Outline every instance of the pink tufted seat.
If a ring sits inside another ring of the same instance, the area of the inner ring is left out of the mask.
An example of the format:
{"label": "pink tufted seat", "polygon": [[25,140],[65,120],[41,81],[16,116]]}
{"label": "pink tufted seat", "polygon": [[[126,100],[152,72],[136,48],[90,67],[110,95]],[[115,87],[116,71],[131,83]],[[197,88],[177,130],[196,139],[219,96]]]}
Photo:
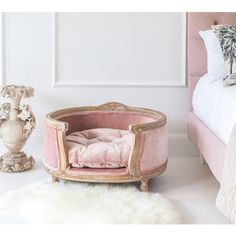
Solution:
{"label": "pink tufted seat", "polygon": [[128,160],[132,147],[133,134],[128,130],[124,130],[104,128],[98,128],[96,129],[91,129],[82,131],[78,131],[70,134],[66,136],[66,141],[68,150],[68,154],[69,162],[72,167],[76,167],[105,168],[119,168],[128,166]]}

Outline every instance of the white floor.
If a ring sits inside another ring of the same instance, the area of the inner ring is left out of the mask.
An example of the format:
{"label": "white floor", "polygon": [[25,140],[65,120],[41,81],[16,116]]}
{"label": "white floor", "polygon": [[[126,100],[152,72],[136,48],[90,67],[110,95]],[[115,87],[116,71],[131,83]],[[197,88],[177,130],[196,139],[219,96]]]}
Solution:
{"label": "white floor", "polygon": [[160,193],[164,195],[170,199],[175,202],[176,205],[183,217],[184,223],[193,224],[225,224],[230,222],[225,216],[221,214],[215,206],[215,199],[217,195],[219,188],[219,184],[213,176],[209,169],[207,165],[202,165],[198,158],[169,158],[168,168],[166,172],[162,175],[154,179],[151,183],[151,191]]}
{"label": "white floor", "polygon": [[[206,165],[201,165],[198,158],[192,158],[169,158],[169,161],[167,171],[162,175],[153,179],[150,185],[150,191],[154,192],[158,192],[164,195],[173,201],[183,218],[184,223],[191,224],[220,224],[231,223],[215,208],[215,199],[219,188],[219,184],[215,179]],[[10,190],[16,189],[28,183],[49,177],[42,166],[41,159],[42,154],[39,147],[35,148],[33,144],[28,144],[26,149],[27,153],[38,153],[34,156],[36,160],[35,166],[32,170],[25,172],[12,174],[8,173],[0,173],[0,194],[3,194]],[[13,215],[5,215],[0,212],[0,223],[21,223],[22,220]]]}

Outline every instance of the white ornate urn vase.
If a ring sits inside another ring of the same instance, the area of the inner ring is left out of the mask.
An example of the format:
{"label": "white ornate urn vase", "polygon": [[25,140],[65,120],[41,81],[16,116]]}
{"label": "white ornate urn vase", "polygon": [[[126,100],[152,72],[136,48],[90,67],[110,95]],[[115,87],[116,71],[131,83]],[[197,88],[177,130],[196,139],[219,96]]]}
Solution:
{"label": "white ornate urn vase", "polygon": [[29,105],[20,105],[21,98],[28,98],[34,96],[34,89],[30,87],[11,85],[7,85],[0,88],[0,94],[4,97],[12,99],[10,103],[3,103],[0,108],[0,136],[2,139],[4,145],[9,151],[0,157],[0,170],[7,172],[15,172],[24,171],[31,168],[34,163],[33,157],[29,157],[22,151],[21,151],[27,140],[35,127],[35,118],[33,114]]}

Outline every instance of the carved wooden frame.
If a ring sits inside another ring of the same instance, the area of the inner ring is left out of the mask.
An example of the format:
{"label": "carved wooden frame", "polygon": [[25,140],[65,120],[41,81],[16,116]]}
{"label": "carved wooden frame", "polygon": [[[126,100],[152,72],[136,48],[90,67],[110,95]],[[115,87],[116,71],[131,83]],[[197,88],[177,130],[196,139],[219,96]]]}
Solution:
{"label": "carved wooden frame", "polygon": [[[143,173],[138,169],[139,165],[141,156],[140,154],[142,139],[143,132],[149,130],[156,128],[160,128],[166,124],[166,115],[160,112],[149,109],[134,107],[129,107],[123,104],[115,102],[111,102],[98,106],[92,106],[80,107],[64,109],[49,113],[46,117],[46,124],[56,129],[57,133],[57,137],[58,147],[60,155],[59,166],[59,170],[52,169],[44,163],[44,165],[47,171],[51,174],[54,181],[58,181],[59,178],[76,181],[97,182],[108,182],[117,183],[126,182],[141,181],[140,187],[141,191],[148,191],[148,180],[155,176],[160,174],[165,171],[167,165],[167,161],[159,167],[148,172]],[[134,141],[133,148],[130,154],[128,165],[127,170],[128,168],[127,174],[123,175],[117,175],[109,176],[98,173],[93,175],[80,174],[73,174],[69,173],[69,168],[68,153],[67,148],[65,142],[65,137],[69,126],[67,122],[60,121],[55,119],[63,118],[62,117],[67,114],[77,114],[86,111],[121,111],[136,112],[147,115],[158,116],[158,120],[152,122],[132,125],[129,125],[129,129],[134,135]]]}

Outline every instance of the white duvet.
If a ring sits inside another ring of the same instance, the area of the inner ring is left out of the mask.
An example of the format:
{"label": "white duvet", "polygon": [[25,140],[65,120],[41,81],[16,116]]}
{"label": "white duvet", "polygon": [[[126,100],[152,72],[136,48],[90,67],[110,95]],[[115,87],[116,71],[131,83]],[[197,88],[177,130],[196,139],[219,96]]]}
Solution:
{"label": "white duvet", "polygon": [[223,82],[220,80],[214,82],[210,82],[208,77],[206,73],[198,82],[193,94],[193,102],[192,100],[193,110],[194,114],[220,139],[226,144],[228,144],[229,138],[233,127],[236,122],[236,86],[223,87]]}

